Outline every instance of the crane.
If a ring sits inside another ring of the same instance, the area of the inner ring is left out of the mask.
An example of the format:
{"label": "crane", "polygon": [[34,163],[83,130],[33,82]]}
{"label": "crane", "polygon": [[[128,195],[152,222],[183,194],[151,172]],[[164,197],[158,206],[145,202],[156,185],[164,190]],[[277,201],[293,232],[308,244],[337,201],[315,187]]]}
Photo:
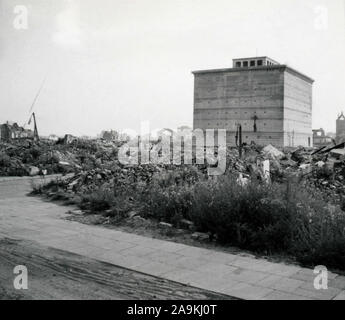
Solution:
{"label": "crane", "polygon": [[30,125],[32,118],[34,121],[34,141],[39,141],[39,137],[37,128],[37,124],[36,119],[35,112],[32,112],[32,111],[37,100],[44,85],[46,80],[47,76],[45,76],[39,89],[35,96],[30,108],[29,113],[31,113],[28,123],[28,125]]}
{"label": "crane", "polygon": [[36,119],[34,111],[31,115],[29,120],[28,123],[30,125],[32,118],[34,121],[34,141],[39,141],[39,137],[38,133]]}

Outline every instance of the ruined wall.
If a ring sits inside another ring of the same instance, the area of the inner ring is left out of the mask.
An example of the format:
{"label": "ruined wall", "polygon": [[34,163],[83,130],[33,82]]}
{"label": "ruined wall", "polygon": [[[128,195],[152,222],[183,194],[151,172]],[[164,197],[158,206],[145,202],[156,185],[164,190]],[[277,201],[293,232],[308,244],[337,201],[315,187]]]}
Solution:
{"label": "ruined wall", "polygon": [[336,137],[339,138],[343,138],[345,135],[345,119],[341,118],[340,118],[336,120]]}
{"label": "ruined wall", "polygon": [[293,72],[290,72],[288,68],[284,74],[284,145],[293,147],[300,146],[308,147],[313,145],[312,132],[312,84],[313,83]]}
{"label": "ruined wall", "polygon": [[0,125],[0,140],[5,141],[6,141],[10,140],[11,136],[11,133],[8,125],[6,124],[2,124],[4,125]]}
{"label": "ruined wall", "polygon": [[[235,144],[236,123],[242,124],[243,138],[243,142],[250,143],[252,140],[258,144],[266,145],[270,143],[274,145],[283,145],[283,118],[284,114],[283,109],[284,87],[284,68],[274,67],[243,69],[230,69],[213,72],[207,72],[195,73],[194,94],[194,128],[209,129],[227,129],[227,142],[231,145]],[[254,132],[254,116],[256,116],[257,132]]]}

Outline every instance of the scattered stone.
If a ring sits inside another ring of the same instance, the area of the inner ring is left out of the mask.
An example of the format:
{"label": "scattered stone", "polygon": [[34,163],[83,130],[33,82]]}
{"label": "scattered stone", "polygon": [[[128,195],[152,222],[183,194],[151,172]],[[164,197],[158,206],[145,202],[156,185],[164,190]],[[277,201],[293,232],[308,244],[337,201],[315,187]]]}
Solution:
{"label": "scattered stone", "polygon": [[146,219],[140,216],[135,216],[134,215],[133,220],[142,222],[146,222]]}
{"label": "scattered stone", "polygon": [[311,155],[309,151],[308,151],[304,148],[298,148],[298,149],[292,152],[291,155],[291,159],[299,163],[309,163],[311,160]]}
{"label": "scattered stone", "polygon": [[270,158],[277,159],[281,159],[286,155],[281,151],[280,151],[276,148],[270,144],[263,148],[262,153]]}
{"label": "scattered stone", "polygon": [[66,212],[69,214],[78,215],[82,215],[85,213],[81,210],[75,209],[77,210],[70,210]]}
{"label": "scattered stone", "polygon": [[192,239],[202,241],[206,241],[210,239],[210,235],[207,233],[198,232],[194,232],[191,236]]}
{"label": "scattered stone", "polygon": [[312,169],[312,168],[311,164],[303,164],[298,167],[302,170],[303,175],[304,174],[306,174],[311,173]]}
{"label": "scattered stone", "polygon": [[39,174],[40,173],[40,169],[39,168],[34,166],[30,166],[29,169],[29,175],[31,176],[35,176]]}
{"label": "scattered stone", "polygon": [[299,164],[297,162],[291,159],[283,159],[280,161],[280,165],[284,166],[285,167],[295,167]]}
{"label": "scattered stone", "polygon": [[317,167],[322,168],[325,164],[326,163],[322,161],[318,161],[316,164]]}
{"label": "scattered stone", "polygon": [[172,224],[164,222],[159,222],[159,226],[162,227],[167,228],[171,228],[174,226]]}
{"label": "scattered stone", "polygon": [[131,219],[134,218],[134,217],[139,215],[140,214],[136,211],[131,211],[128,213],[128,217]]}
{"label": "scattered stone", "polygon": [[183,219],[179,221],[179,223],[180,227],[184,229],[188,229],[191,230],[195,228],[194,223],[192,221],[185,219]]}
{"label": "scattered stone", "polygon": [[249,180],[248,178],[242,176],[244,175],[241,173],[240,172],[239,176],[236,181],[237,181],[237,183],[241,186],[246,186],[248,184]]}
{"label": "scattered stone", "polygon": [[152,225],[152,223],[151,221],[140,216],[135,216],[131,219],[127,221],[129,221],[131,226],[134,228],[147,227]]}

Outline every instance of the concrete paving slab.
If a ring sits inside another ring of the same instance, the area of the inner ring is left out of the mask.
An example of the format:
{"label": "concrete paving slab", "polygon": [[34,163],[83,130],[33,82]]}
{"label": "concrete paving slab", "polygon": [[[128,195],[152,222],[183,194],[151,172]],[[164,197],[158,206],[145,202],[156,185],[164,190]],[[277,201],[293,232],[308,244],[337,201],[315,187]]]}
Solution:
{"label": "concrete paving slab", "polygon": [[288,292],[293,292],[299,287],[305,283],[305,282],[301,280],[288,278],[275,275],[271,275],[261,280],[256,284],[265,287],[274,289],[279,291]]}
{"label": "concrete paving slab", "polygon": [[336,300],[345,300],[345,290],[343,291],[342,291],[333,299]]}

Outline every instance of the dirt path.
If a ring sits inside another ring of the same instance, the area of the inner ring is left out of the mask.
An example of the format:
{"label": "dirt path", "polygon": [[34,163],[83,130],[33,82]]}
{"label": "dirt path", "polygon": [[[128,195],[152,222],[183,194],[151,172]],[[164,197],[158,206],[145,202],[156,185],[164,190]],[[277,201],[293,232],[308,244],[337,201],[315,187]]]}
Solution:
{"label": "dirt path", "polygon": [[[0,239],[0,299],[151,299],[230,299],[230,297],[221,295],[138,273],[122,268],[61,250],[44,247],[30,241],[4,239]],[[13,284],[14,275],[13,268],[17,265],[25,265],[28,270],[28,290],[15,290]]]}

